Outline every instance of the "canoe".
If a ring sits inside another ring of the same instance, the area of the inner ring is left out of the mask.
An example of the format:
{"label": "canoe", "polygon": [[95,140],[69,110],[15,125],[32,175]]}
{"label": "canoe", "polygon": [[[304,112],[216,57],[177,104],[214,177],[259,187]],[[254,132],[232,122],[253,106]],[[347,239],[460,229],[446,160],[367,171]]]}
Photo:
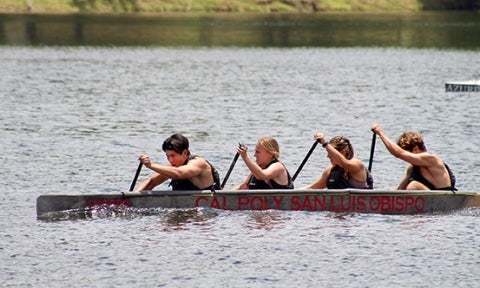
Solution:
{"label": "canoe", "polygon": [[443,213],[473,207],[480,207],[480,192],[425,191],[399,190],[361,190],[357,189],[325,190],[249,190],[227,191],[148,191],[105,194],[59,195],[50,194],[40,195],[37,199],[36,205],[38,218],[47,218],[53,213],[63,211],[91,211],[103,207],[124,207],[140,209],[159,208],[188,208],[203,207],[226,210],[267,210],[271,209],[293,211],[320,211],[395,214]]}
{"label": "canoe", "polygon": [[480,92],[480,80],[472,80],[470,81],[453,81],[445,83],[445,86],[446,92]]}

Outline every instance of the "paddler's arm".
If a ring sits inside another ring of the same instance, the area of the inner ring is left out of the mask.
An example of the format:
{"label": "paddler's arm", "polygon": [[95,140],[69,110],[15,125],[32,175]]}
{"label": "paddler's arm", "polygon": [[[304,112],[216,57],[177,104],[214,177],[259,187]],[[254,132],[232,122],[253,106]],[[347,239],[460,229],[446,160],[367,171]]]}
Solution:
{"label": "paddler's arm", "polygon": [[439,158],[434,156],[426,151],[423,153],[414,153],[403,149],[399,146],[386,135],[383,130],[379,124],[374,124],[372,127],[372,131],[374,131],[380,138],[389,152],[394,156],[413,165],[422,166],[430,166],[438,164]]}
{"label": "paddler's arm", "polygon": [[396,189],[399,190],[404,190],[406,189],[409,182],[408,180],[410,176],[411,172],[413,168],[411,165],[406,169],[406,172],[400,183],[398,185]]}
{"label": "paddler's arm", "polygon": [[265,180],[276,179],[283,171],[283,165],[278,162],[264,169],[263,169],[254,161],[247,155],[248,147],[244,146],[239,148],[238,146],[237,151],[240,155],[252,174],[257,178],[255,179],[267,181]]}
{"label": "paddler's arm", "polygon": [[373,124],[371,129],[379,136],[381,140],[384,144],[388,151],[394,156],[403,160],[404,160],[402,156],[407,152],[408,154],[408,151],[404,150],[389,138],[383,131],[382,127],[378,124]]}
{"label": "paddler's arm", "polygon": [[327,187],[327,179],[333,166],[331,165],[329,165],[323,172],[321,176],[314,182],[311,184],[300,189],[323,189]]}
{"label": "paddler's arm", "polygon": [[248,190],[248,182],[250,179],[252,175],[250,172],[248,175],[242,183],[232,188],[231,190]]}
{"label": "paddler's arm", "polygon": [[152,190],[157,186],[166,181],[168,178],[160,174],[157,173],[152,176],[140,184],[135,191],[135,192],[139,192],[145,190]]}
{"label": "paddler's arm", "polygon": [[150,159],[148,155],[143,155],[138,158],[146,167],[162,175],[167,178],[176,179],[189,179],[201,174],[202,170],[207,165],[205,160],[198,158],[192,159],[185,165],[178,167],[162,165],[154,164]]}
{"label": "paddler's arm", "polygon": [[339,151],[332,146],[328,144],[323,133],[316,133],[313,138],[318,141],[327,150],[328,156],[332,161],[332,163],[335,163],[347,171],[354,179],[365,178],[365,168],[363,162],[356,158],[348,159]]}

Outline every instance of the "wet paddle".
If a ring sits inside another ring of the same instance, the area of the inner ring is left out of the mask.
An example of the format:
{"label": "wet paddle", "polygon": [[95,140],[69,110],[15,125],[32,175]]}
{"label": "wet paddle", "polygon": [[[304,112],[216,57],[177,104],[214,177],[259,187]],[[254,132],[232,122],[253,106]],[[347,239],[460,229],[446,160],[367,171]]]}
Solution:
{"label": "wet paddle", "polygon": [[371,130],[373,131],[372,141],[371,145],[370,156],[368,168],[368,171],[371,172],[373,161],[374,152],[375,148],[376,140],[376,135],[375,131]]}
{"label": "wet paddle", "polygon": [[141,171],[143,163],[140,161],[135,175],[130,187],[130,190],[128,191],[132,192],[133,191],[137,180]]}
{"label": "wet paddle", "polygon": [[316,140],[310,149],[299,167],[295,173],[292,178],[292,181],[296,181],[295,180],[300,172],[303,168],[309,158],[315,149],[319,142],[317,141]]}
{"label": "wet paddle", "polygon": [[[227,173],[225,176],[224,180],[222,181],[221,188],[222,189],[224,188],[229,177],[239,157],[239,153],[237,152],[235,155]],[[243,147],[244,145],[241,143],[239,143],[239,147]]]}

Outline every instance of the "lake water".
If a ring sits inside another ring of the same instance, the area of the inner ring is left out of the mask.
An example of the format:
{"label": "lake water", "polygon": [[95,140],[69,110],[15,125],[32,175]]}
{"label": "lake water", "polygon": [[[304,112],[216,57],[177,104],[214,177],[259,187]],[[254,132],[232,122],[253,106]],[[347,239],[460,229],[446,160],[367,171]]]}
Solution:
{"label": "lake water", "polygon": [[[2,139],[0,211],[0,282],[2,287],[308,287],[478,287],[480,260],[480,209],[472,209],[437,215],[394,216],[359,214],[339,215],[327,212],[179,210],[132,211],[116,214],[98,212],[87,220],[37,221],[34,202],[38,195],[49,193],[117,193],[128,190],[136,170],[138,153],[148,152],[156,162],[166,162],[160,143],[174,132],[184,133],[190,139],[192,152],[206,157],[219,169],[223,178],[232,160],[238,142],[244,142],[252,149],[257,138],[268,135],[276,137],[281,146],[281,158],[293,174],[313,143],[312,135],[319,130],[328,136],[345,135],[351,139],[358,157],[368,163],[372,134],[369,127],[378,121],[393,139],[406,129],[424,133],[429,151],[439,154],[455,172],[459,190],[478,191],[480,184],[480,104],[477,93],[446,93],[444,83],[450,80],[479,79],[480,55],[476,39],[461,47],[427,45],[419,48],[385,45],[366,47],[361,43],[334,48],[320,45],[285,48],[259,45],[209,46],[116,45],[111,47],[58,45],[27,45],[16,43],[0,46],[0,135]],[[403,175],[406,164],[388,154],[381,142],[377,141],[373,166],[376,188],[393,188]],[[297,179],[296,187],[312,182],[329,162],[323,149],[317,148]],[[244,163],[239,160],[227,184],[227,189],[243,180],[247,173]],[[151,174],[144,168],[140,181]]]}

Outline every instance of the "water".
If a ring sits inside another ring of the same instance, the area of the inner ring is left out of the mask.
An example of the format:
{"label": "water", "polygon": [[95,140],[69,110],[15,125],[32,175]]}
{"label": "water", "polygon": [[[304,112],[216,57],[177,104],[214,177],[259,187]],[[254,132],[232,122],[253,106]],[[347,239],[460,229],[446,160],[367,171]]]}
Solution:
{"label": "water", "polygon": [[[0,282],[2,287],[213,287],[290,287],[294,286],[341,287],[477,287],[479,279],[480,251],[477,246],[480,238],[480,210],[474,209],[439,215],[400,216],[272,211],[171,210],[99,212],[89,219],[47,222],[35,220],[35,200],[38,195],[48,193],[117,193],[128,189],[136,170],[138,153],[149,152],[155,162],[166,162],[160,147],[163,140],[174,132],[182,132],[190,139],[192,152],[205,156],[225,175],[240,141],[252,147],[259,136],[274,135],[281,145],[281,158],[293,174],[313,143],[312,134],[322,130],[329,138],[340,133],[351,139],[358,157],[367,163],[372,137],[370,126],[378,121],[393,139],[406,129],[423,132],[429,150],[440,155],[455,172],[460,190],[479,191],[480,104],[477,93],[445,93],[444,81],[478,79],[479,50],[409,49],[388,47],[302,48],[249,48],[231,47],[195,48],[139,47],[53,47],[1,46],[0,51],[0,135],[1,141],[0,246]],[[390,155],[378,140],[373,165],[377,189],[394,187],[403,175],[406,164]],[[313,181],[328,163],[325,153],[319,146],[297,179],[296,186],[300,187]],[[227,182],[227,189],[241,182],[248,172],[240,159]],[[150,175],[144,168],[140,180]]]}

